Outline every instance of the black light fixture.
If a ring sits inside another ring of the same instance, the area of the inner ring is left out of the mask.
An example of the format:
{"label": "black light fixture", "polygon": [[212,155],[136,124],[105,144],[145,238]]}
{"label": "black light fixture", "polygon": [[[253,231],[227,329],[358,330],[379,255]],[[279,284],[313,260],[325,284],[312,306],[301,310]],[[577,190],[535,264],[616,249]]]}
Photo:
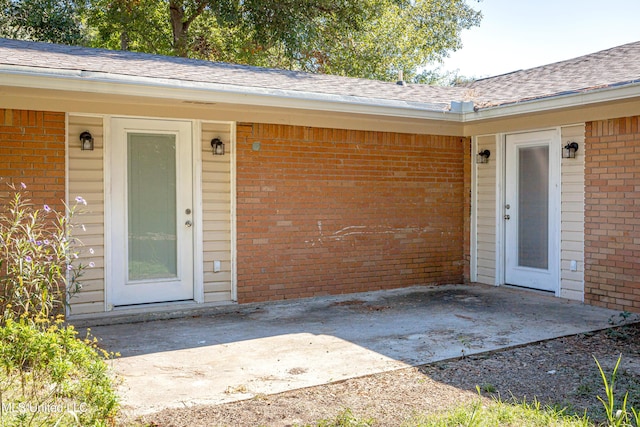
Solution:
{"label": "black light fixture", "polygon": [[224,155],[225,153],[225,145],[219,138],[215,138],[211,140],[211,144],[212,150],[214,155]]}
{"label": "black light fixture", "polygon": [[478,153],[476,159],[476,163],[480,164],[487,163],[491,154],[490,150],[486,149],[484,149]]}
{"label": "black light fixture", "polygon": [[94,149],[94,140],[90,132],[86,131],[85,131],[80,134],[79,138],[81,142],[81,150],[93,151]]}
{"label": "black light fixture", "polygon": [[576,142],[568,142],[563,148],[562,154],[562,158],[574,158],[576,157],[576,153],[580,145]]}

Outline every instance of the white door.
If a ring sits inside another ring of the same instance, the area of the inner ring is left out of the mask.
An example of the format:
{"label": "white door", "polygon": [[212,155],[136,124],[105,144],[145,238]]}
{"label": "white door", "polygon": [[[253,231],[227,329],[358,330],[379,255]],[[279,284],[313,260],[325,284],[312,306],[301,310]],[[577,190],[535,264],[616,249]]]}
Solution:
{"label": "white door", "polygon": [[559,136],[557,131],[542,131],[526,134],[508,135],[506,139],[506,193],[504,210],[505,232],[505,282],[509,284],[547,291],[557,292],[559,284],[559,195],[560,187],[559,182],[560,152],[556,149],[559,145]]}
{"label": "white door", "polygon": [[192,143],[192,130],[190,122],[113,118],[111,124],[112,133],[111,172],[111,273],[109,283],[109,300],[115,306],[194,299],[193,266]]}

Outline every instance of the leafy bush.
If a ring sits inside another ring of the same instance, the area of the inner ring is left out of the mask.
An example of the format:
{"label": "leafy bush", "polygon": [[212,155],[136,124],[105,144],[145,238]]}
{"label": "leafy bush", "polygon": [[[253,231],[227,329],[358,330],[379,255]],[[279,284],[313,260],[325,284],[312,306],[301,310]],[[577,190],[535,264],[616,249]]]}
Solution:
{"label": "leafy bush", "polygon": [[95,341],[78,339],[76,330],[71,326],[62,326],[61,321],[38,324],[31,321],[7,319],[0,331],[0,417],[3,426],[55,425],[60,426],[104,426],[113,425],[118,406],[117,396],[114,391],[105,360],[109,355],[95,346]]}
{"label": "leafy bush", "polygon": [[106,362],[110,355],[98,348],[95,341],[78,339],[74,326],[63,326],[60,314],[68,305],[69,298],[80,289],[79,279],[85,267],[77,262],[80,242],[71,237],[73,216],[79,205],[86,205],[86,201],[79,196],[72,207],[65,206],[66,212],[58,212],[47,205],[37,208],[22,194],[26,187],[23,183],[20,188],[9,185],[10,192],[0,195],[0,268],[0,425],[5,426],[89,426],[114,426],[118,403]]}
{"label": "leafy bush", "polygon": [[72,250],[80,243],[70,236],[73,228],[72,218],[79,205],[86,205],[86,201],[80,197],[76,198],[75,205],[67,208],[67,212],[58,212],[47,205],[38,208],[22,195],[27,186],[23,184],[18,190],[10,184],[6,202],[0,197],[0,263],[0,325],[8,319],[30,318],[52,318],[63,310],[68,303],[69,298],[81,288],[78,280],[85,266],[81,265],[74,266],[74,261],[78,258],[77,253]]}

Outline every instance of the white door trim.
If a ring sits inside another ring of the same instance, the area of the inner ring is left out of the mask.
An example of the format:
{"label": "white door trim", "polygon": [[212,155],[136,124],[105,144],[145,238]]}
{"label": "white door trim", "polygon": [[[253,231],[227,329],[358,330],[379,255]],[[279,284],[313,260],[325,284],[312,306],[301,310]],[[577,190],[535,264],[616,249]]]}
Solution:
{"label": "white door trim", "polygon": [[506,283],[506,271],[508,267],[506,261],[506,254],[508,243],[506,237],[506,229],[504,215],[508,213],[505,209],[507,179],[507,165],[508,157],[507,153],[512,147],[507,146],[508,142],[519,143],[525,143],[529,140],[540,139],[549,139],[549,171],[550,175],[549,196],[549,265],[548,269],[550,282],[547,290],[553,291],[556,295],[560,295],[560,224],[561,220],[560,213],[561,194],[560,175],[561,136],[559,127],[555,129],[504,135],[502,167],[502,179],[503,187],[499,193],[500,202],[497,207],[497,224],[501,229],[499,235],[502,239],[501,246],[501,261],[502,265],[499,271],[503,274],[500,283]]}
{"label": "white door trim", "polygon": [[193,206],[193,229],[194,234],[193,239],[194,246],[193,253],[193,298],[196,303],[204,303],[204,290],[203,245],[203,225],[202,162],[202,151],[200,147],[202,132],[202,121],[194,121],[192,127],[193,131],[192,138],[192,186],[193,192],[192,196]]}
{"label": "white door trim", "polygon": [[495,227],[496,233],[496,241],[495,245],[496,257],[496,269],[495,274],[496,285],[505,285],[505,245],[504,240],[505,232],[503,214],[505,203],[505,188],[506,174],[505,170],[506,166],[505,154],[506,142],[506,135],[502,133],[496,135],[496,162],[499,168],[496,174],[496,204],[495,208],[496,216],[496,223]]}
{"label": "white door trim", "polygon": [[[194,152],[193,148],[194,130],[193,121],[183,120],[165,120],[124,117],[110,117],[106,127],[110,132],[108,140],[110,144],[109,154],[105,156],[105,165],[110,174],[109,185],[110,190],[108,198],[109,203],[108,214],[105,218],[105,236],[109,236],[111,248],[109,252],[109,280],[105,285],[105,292],[108,297],[107,308],[112,309],[114,304],[124,305],[155,302],[162,302],[163,297],[155,301],[143,301],[134,295],[125,297],[122,290],[115,281],[123,280],[124,263],[122,259],[123,246],[126,240],[122,223],[126,221],[126,217],[122,218],[123,212],[126,205],[123,174],[115,174],[117,167],[123,167],[123,147],[118,147],[114,138],[120,138],[112,129],[115,125],[124,133],[127,128],[138,129],[145,132],[175,133],[185,139],[177,141],[183,143],[176,148],[182,153],[182,158],[188,162],[188,171],[179,171],[186,164],[178,163],[177,175],[182,175],[186,185],[182,191],[178,189],[178,203],[181,209],[187,205],[192,212],[189,219],[193,221],[200,216],[194,204]],[[195,261],[198,256],[195,245],[196,237],[195,230],[185,230],[178,226],[179,240],[188,238],[187,243],[194,256],[178,251],[179,265],[178,283],[182,283],[181,288],[189,293],[178,291],[178,288],[167,288],[166,301],[177,300],[192,300],[196,298],[196,290],[194,286],[196,275]],[[179,214],[178,225],[185,219]],[[140,284],[140,289],[151,286]],[[114,227],[120,231],[114,231]]]}

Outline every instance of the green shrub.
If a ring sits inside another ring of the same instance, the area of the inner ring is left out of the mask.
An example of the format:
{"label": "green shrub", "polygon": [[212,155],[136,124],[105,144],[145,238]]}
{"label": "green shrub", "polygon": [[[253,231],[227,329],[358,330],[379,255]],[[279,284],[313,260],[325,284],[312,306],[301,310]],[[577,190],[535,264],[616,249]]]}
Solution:
{"label": "green shrub", "polygon": [[77,262],[80,242],[72,237],[73,224],[72,219],[77,208],[87,203],[79,196],[72,207],[65,206],[65,212],[57,212],[49,206],[35,207],[23,194],[27,187],[23,184],[18,188],[10,185],[8,193],[0,193],[0,426],[114,426],[118,403],[106,362],[110,355],[98,348],[95,341],[78,339],[76,330],[71,326],[62,326],[61,314],[68,305],[69,298],[80,289],[79,279],[85,267]]}
{"label": "green shrub", "polygon": [[48,322],[41,324],[32,321],[7,319],[0,332],[0,418],[3,426],[55,425],[60,426],[113,426],[118,407],[118,403],[105,360],[109,355],[97,348],[94,341],[78,339],[76,330],[71,326],[62,326],[61,322]]}
{"label": "green shrub", "polygon": [[58,212],[47,205],[36,207],[23,195],[27,185],[22,184],[17,188],[12,185],[8,185],[9,191],[5,193],[0,193],[0,324],[9,319],[29,318],[27,319],[52,318],[67,306],[69,298],[81,288],[78,280],[85,266],[73,264],[79,257],[74,251],[81,243],[71,236],[73,227],[72,218],[79,205],[86,205],[86,201],[78,196],[73,206],[66,206],[66,212]]}

